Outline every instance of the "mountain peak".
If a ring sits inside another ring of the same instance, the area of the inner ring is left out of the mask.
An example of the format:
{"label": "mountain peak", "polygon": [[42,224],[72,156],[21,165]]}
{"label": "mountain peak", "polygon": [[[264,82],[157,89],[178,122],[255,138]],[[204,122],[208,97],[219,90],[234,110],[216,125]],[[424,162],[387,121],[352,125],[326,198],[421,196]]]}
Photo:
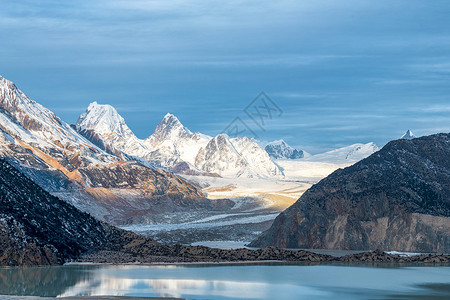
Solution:
{"label": "mountain peak", "polygon": [[416,137],[412,132],[411,130],[407,130],[407,132],[400,138],[403,139],[410,140],[416,138]]}
{"label": "mountain peak", "polygon": [[176,116],[168,112],[164,117],[159,123],[156,127],[154,133],[148,138],[160,142],[167,140],[176,140],[181,137],[185,137],[191,135],[192,133],[191,131],[182,125],[182,124]]}
{"label": "mountain peak", "polygon": [[167,112],[163,119],[173,119],[179,121],[177,117],[174,115],[168,112],[168,114]]}
{"label": "mountain peak", "polygon": [[[183,127],[182,123],[179,120],[176,116],[170,113],[167,113],[159,124],[163,125],[166,127],[174,128]],[[185,129],[187,129],[186,127]]]}
{"label": "mountain peak", "polygon": [[124,120],[113,106],[106,104],[99,104],[95,101],[90,103],[88,107],[84,113],[80,115],[77,121],[76,125],[84,129],[93,130],[98,133],[102,135],[113,133],[115,133],[121,136],[129,136],[133,134],[126,124]]}

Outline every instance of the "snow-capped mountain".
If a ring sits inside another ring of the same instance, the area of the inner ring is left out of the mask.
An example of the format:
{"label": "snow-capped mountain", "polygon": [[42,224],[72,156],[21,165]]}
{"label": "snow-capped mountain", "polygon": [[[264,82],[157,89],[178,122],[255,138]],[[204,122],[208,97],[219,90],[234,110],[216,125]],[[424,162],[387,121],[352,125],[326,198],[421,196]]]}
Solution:
{"label": "snow-capped mountain", "polygon": [[416,138],[416,137],[412,132],[411,130],[407,130],[407,132],[399,139],[403,139],[410,140]]}
{"label": "snow-capped mountain", "polygon": [[303,150],[298,150],[290,146],[283,140],[279,140],[268,143],[265,147],[265,149],[269,156],[275,159],[299,159],[304,157],[305,155]]}
{"label": "snow-capped mountain", "polygon": [[96,102],[92,102],[84,113],[77,119],[76,127],[78,131],[84,130],[93,136],[89,139],[99,145],[103,145],[108,149],[116,149],[128,155],[138,157],[142,157],[149,154],[151,151],[138,139],[127,125],[125,121],[118,113],[115,108],[109,105],[101,105]]}
{"label": "snow-capped mountain", "polygon": [[323,153],[310,156],[305,160],[311,161],[315,161],[335,163],[354,163],[363,159],[367,157],[381,149],[379,146],[372,142],[365,144],[361,144],[359,143],[344,147],[333,150]]}
{"label": "snow-capped mountain", "polygon": [[189,163],[190,165],[194,165],[195,159],[199,150],[207,144],[211,139],[211,137],[197,132],[193,133],[181,123],[177,117],[169,113],[168,112],[156,127],[152,135],[143,141],[149,148],[156,149],[164,149],[179,157],[182,161]]}
{"label": "snow-capped mountain", "polygon": [[247,137],[238,137],[230,139],[235,148],[241,155],[245,160],[249,166],[249,169],[257,176],[269,177],[276,176],[282,176],[283,174],[279,167],[274,163],[266,151],[259,146],[256,142],[252,140]]}
{"label": "snow-capped mountain", "polygon": [[242,137],[230,139],[226,134],[220,134],[209,141],[206,146],[201,148],[197,155],[195,162],[195,166],[205,171],[220,174],[225,176],[246,177],[264,177],[281,176],[282,174],[278,166],[274,164],[266,152],[262,149],[253,141],[246,137]]}
{"label": "snow-capped mountain", "polygon": [[151,165],[164,168],[178,174],[235,177],[245,176],[250,177],[258,176],[263,177],[278,176],[283,174],[278,167],[270,158],[267,153],[254,142],[247,138],[237,138],[233,139],[220,135],[214,138],[197,132],[193,133],[181,123],[177,117],[170,113],[166,114],[156,127],[152,135],[144,140],[138,139],[129,129],[123,119],[111,105],[100,105],[94,102],[88,108],[80,117],[76,125],[77,131],[88,137],[97,137],[92,139],[102,141],[95,144],[104,145],[114,153],[120,152],[126,155],[141,159]]}
{"label": "snow-capped mountain", "polygon": [[[102,219],[115,223],[133,222],[146,214],[203,207],[210,208],[216,204],[209,201],[191,184],[172,174],[150,168],[131,160],[108,153],[88,140],[46,108],[29,98],[10,81],[0,77],[0,156],[5,158],[34,181],[49,192]],[[98,113],[88,114],[99,118],[84,118],[86,124],[98,131],[99,138],[110,129],[119,136],[132,137],[123,120],[109,107],[103,107],[93,104],[90,108]],[[94,122],[101,123],[94,126]],[[117,141],[111,138],[111,142]]]}
{"label": "snow-capped mountain", "polygon": [[[0,76],[0,127],[5,141],[17,144],[32,151],[34,150],[42,152],[41,159],[45,161],[52,159],[47,155],[59,157],[70,157],[68,161],[61,161],[61,168],[67,173],[76,166],[86,166],[93,163],[98,164],[107,163],[114,159],[112,156],[107,154],[96,147],[83,137],[67,124],[59,119],[54,113],[34,101],[28,97],[11,82]],[[51,154],[49,149],[53,149]]]}
{"label": "snow-capped mountain", "polygon": [[[180,140],[188,137],[193,134],[190,130],[183,126],[177,117],[172,114],[167,113],[164,117],[156,127],[153,134],[144,141],[153,148],[157,148],[159,146],[163,143],[167,142],[171,142],[175,144]],[[174,145],[170,145],[167,143],[166,147],[171,146],[175,147]]]}
{"label": "snow-capped mountain", "polygon": [[206,146],[201,148],[196,157],[195,165],[202,170],[209,172],[216,172],[226,177],[235,175],[238,177],[244,174],[247,164],[244,158],[239,153],[226,135],[220,134],[210,140]]}

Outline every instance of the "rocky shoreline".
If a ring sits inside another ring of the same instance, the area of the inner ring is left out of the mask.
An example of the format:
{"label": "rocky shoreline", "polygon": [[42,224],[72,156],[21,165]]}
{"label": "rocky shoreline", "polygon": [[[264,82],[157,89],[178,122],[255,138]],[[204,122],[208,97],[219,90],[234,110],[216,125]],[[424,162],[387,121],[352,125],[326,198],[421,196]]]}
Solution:
{"label": "rocky shoreline", "polygon": [[273,247],[269,247],[253,250],[243,248],[241,249],[227,250],[202,246],[190,246],[180,245],[170,246],[152,243],[148,244],[145,239],[140,242],[136,243],[119,251],[115,251],[105,250],[87,253],[70,263],[118,264],[144,264],[167,263],[224,263],[269,262],[273,261],[282,262],[310,262],[314,263],[329,262],[375,262],[398,263],[421,263],[444,264],[450,263],[450,255],[442,254],[424,254],[412,256],[406,256],[398,254],[391,254],[378,250],[373,251],[347,255],[339,257],[302,250],[290,250]]}

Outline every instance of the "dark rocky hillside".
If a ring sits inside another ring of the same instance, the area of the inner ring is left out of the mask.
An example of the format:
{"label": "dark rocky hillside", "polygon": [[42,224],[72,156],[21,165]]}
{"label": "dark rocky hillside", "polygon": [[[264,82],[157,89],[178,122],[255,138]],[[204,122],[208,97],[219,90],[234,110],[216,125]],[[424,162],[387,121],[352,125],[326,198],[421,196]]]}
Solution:
{"label": "dark rocky hillside", "polygon": [[86,213],[80,211],[71,205],[49,194],[22,174],[3,159],[0,159],[0,265],[35,265],[58,264],[75,257],[89,250],[101,249],[106,246],[114,248],[112,242],[125,232],[98,221]]}
{"label": "dark rocky hillside", "polygon": [[450,252],[450,134],[438,134],[410,140],[398,140],[390,142],[382,149],[369,157],[350,167],[338,170],[312,187],[293,205],[279,215],[270,229],[260,235],[251,245],[259,247],[268,245],[291,248],[363,249],[376,249],[424,252]]}

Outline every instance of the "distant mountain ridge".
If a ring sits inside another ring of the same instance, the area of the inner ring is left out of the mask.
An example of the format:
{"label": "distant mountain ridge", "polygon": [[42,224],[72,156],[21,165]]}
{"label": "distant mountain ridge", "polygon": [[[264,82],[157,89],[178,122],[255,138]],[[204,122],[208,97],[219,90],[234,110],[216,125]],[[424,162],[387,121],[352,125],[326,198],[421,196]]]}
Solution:
{"label": "distant mountain ridge", "polygon": [[437,134],[410,140],[401,139],[389,142],[385,147],[363,160],[347,168],[337,170],[304,193],[297,202],[279,215],[270,229],[259,236],[250,246],[258,247],[270,245],[291,248],[340,249],[353,250],[370,249],[393,250],[415,252],[450,252],[450,134]]}
{"label": "distant mountain ridge", "polygon": [[117,155],[131,157],[151,166],[163,168],[178,174],[233,177],[241,177],[282,178],[284,174],[280,167],[271,159],[304,159],[314,161],[324,161],[334,163],[354,163],[381,149],[374,143],[352,145],[316,155],[312,155],[302,150],[295,149],[282,140],[272,142],[267,144],[264,149],[259,146],[257,142],[245,137],[230,138],[223,134],[213,137],[197,132],[192,132],[182,124],[175,115],[167,113],[158,124],[152,134],[147,138],[142,140],[136,137],[129,129],[124,120],[111,105],[103,105],[93,102],[79,118],[77,124],[73,126],[82,135],[98,145]]}
{"label": "distant mountain ridge", "polygon": [[364,144],[359,143],[344,147],[336,149],[323,153],[312,155],[306,158],[304,160],[337,163],[354,163],[359,161],[373,154],[381,149],[379,146],[372,142]]}
{"label": "distant mountain ridge", "polygon": [[90,104],[86,112],[81,115],[74,127],[81,134],[90,139],[94,138],[97,145],[106,145],[109,150],[114,153],[120,152],[124,155],[139,159],[144,163],[163,168],[179,174],[196,175],[238,177],[265,177],[282,176],[282,172],[270,158],[268,154],[253,141],[245,137],[230,138],[222,134],[215,137],[211,137],[197,132],[193,133],[181,123],[177,117],[170,113],[166,114],[156,127],[152,135],[143,140],[138,139],[130,130],[123,119],[112,106],[99,104],[95,102]]}

